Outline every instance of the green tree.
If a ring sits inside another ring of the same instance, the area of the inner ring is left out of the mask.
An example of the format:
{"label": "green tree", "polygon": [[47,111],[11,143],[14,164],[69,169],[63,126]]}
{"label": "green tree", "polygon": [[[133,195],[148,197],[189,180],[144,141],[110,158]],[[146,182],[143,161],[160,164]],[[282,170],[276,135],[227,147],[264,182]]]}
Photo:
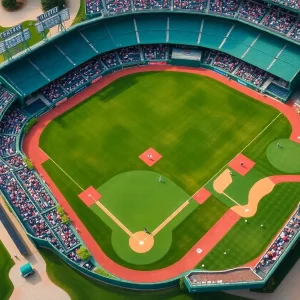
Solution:
{"label": "green tree", "polygon": [[70,220],[68,216],[65,214],[63,214],[61,218],[62,222],[62,223],[66,224],[70,224]]}
{"label": "green tree", "polygon": [[29,158],[25,157],[24,156],[24,161],[28,168],[28,169],[33,170],[34,168],[34,166],[32,162]]}
{"label": "green tree", "polygon": [[82,260],[88,260],[91,256],[91,255],[87,248],[86,248],[82,246],[77,250],[77,253],[78,257]]}
{"label": "green tree", "polygon": [[41,0],[42,7],[44,11],[47,11],[53,8],[58,6],[58,7],[62,9],[65,5],[65,0]]}
{"label": "green tree", "polygon": [[179,280],[179,286],[180,290],[185,291],[187,290],[187,288],[184,282],[184,277],[181,277]]}
{"label": "green tree", "polygon": [[2,5],[5,9],[12,10],[16,9],[18,7],[18,3],[17,0],[2,0]]}
{"label": "green tree", "polygon": [[58,205],[56,208],[58,214],[61,216],[65,215],[65,212],[63,208],[61,207],[63,206]]}

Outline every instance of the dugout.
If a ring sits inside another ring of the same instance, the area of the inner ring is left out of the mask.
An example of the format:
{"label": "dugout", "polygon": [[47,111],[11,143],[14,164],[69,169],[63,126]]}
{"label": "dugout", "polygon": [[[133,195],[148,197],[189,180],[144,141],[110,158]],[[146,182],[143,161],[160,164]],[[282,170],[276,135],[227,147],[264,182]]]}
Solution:
{"label": "dugout", "polygon": [[200,67],[202,53],[201,50],[191,49],[186,49],[174,48],[172,52],[171,60],[171,64],[174,65],[181,66],[196,67]]}

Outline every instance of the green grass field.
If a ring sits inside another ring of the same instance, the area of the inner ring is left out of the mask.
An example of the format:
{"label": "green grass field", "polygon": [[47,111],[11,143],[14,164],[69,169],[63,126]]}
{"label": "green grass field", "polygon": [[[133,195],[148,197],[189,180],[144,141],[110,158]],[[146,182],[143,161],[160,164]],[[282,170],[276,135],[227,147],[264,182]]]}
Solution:
{"label": "green grass field", "polygon": [[8,276],[10,270],[14,264],[14,263],[6,249],[0,239],[0,276],[1,280],[0,289],[0,299],[3,300],[9,299],[9,298],[13,291],[13,285]]}
{"label": "green grass field", "polygon": [[[174,208],[184,201],[184,196],[192,195],[212,177],[278,116],[278,111],[254,100],[218,82],[208,78],[190,74],[165,72],[154,72],[127,76],[118,80],[76,107],[52,121],[45,129],[41,137],[40,146],[54,161],[48,160],[43,166],[106,254],[121,265],[140,270],[150,270],[165,267],[177,261],[211,228],[226,211],[230,205],[217,199],[217,195],[212,196],[201,206],[197,205],[182,218],[168,225],[171,233],[171,244],[163,247],[161,253],[144,261],[136,259],[130,251],[122,257],[116,246],[118,238],[124,245],[128,240],[113,223],[100,209],[86,207],[77,196],[82,190],[62,172],[60,167],[84,189],[92,185],[103,194],[103,203],[129,227],[134,231],[142,227],[143,219],[150,226],[154,226]],[[297,184],[285,184],[275,189],[269,197],[272,201],[263,198],[257,214],[245,229],[243,219],[228,233],[207,258],[205,265],[210,269],[221,269],[243,264],[258,256],[282,225],[296,205],[295,194],[300,191]],[[122,174],[142,170],[150,170],[160,174],[182,191],[182,195],[164,202],[161,209],[157,208],[159,201],[151,205],[151,195],[142,195],[147,201],[144,216],[139,214],[143,207],[133,195],[150,188],[157,199],[165,196],[164,191],[151,187],[149,179],[145,186],[145,180],[122,191],[122,183],[117,190],[112,180]],[[255,171],[249,182],[243,184],[246,190],[256,178],[282,173],[267,160],[266,151],[269,144],[278,139],[288,137],[291,130],[289,123],[282,115],[243,152],[256,163]],[[163,155],[162,159],[150,169],[137,157],[150,146]],[[232,260],[231,255],[225,258],[219,255],[218,247],[226,247],[232,243],[237,249],[238,259]],[[257,225],[266,222],[266,229],[263,234],[257,234]],[[253,243],[249,251],[240,251],[245,244],[244,240]],[[136,204],[139,215],[131,218],[131,211]],[[281,196],[290,190],[292,194],[284,203]],[[286,208],[283,214],[278,208],[282,205]],[[247,200],[245,195],[240,200],[242,204]]]}

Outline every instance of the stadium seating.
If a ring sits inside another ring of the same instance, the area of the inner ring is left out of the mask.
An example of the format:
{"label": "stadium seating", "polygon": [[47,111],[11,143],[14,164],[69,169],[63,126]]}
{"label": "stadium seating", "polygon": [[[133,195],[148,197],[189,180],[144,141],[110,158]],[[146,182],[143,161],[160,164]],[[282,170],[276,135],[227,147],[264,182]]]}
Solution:
{"label": "stadium seating", "polygon": [[43,87],[41,90],[41,92],[48,101],[53,102],[54,102],[62,98],[67,93],[61,85],[59,80],[56,80]]}
{"label": "stadium seating", "polygon": [[273,0],[271,1],[276,2],[282,5],[284,5],[288,7],[292,8],[296,10],[299,10],[300,8],[300,4],[298,0]]}
{"label": "stadium seating", "polygon": [[53,200],[47,192],[33,171],[32,171],[27,168],[24,168],[20,170],[16,172],[16,173],[18,177],[26,188],[32,198],[42,211],[47,210],[50,208],[55,206],[55,202]]}
{"label": "stadium seating", "polygon": [[5,113],[5,111],[16,98],[16,95],[11,92],[10,92],[1,85],[0,86],[0,114],[1,116],[4,111]]}
{"label": "stadium seating", "polygon": [[256,266],[255,271],[258,275],[264,278],[273,266],[274,264],[279,258],[283,253],[285,249],[292,240],[296,235],[300,228],[300,216],[296,212],[288,222],[284,228],[276,239],[269,248],[265,254]]}
{"label": "stadium seating", "polygon": [[17,109],[15,109],[5,114],[1,121],[0,122],[0,133],[9,134],[19,134],[23,125],[27,119],[27,117],[24,113]]}
{"label": "stadium seating", "polygon": [[123,13],[127,12],[132,9],[131,2],[131,0],[116,0],[118,1],[112,0],[105,0],[106,4],[106,7],[109,13]]}
{"label": "stadium seating", "polygon": [[100,56],[100,59],[104,65],[105,65],[107,69],[113,68],[119,65],[120,65],[119,59],[116,52],[114,51],[103,54],[103,55]]}
{"label": "stadium seating", "polygon": [[209,5],[209,11],[213,13],[221,13],[230,16],[235,16],[233,15],[237,12],[239,5],[239,0],[228,0],[230,1],[224,0],[210,0]]}
{"label": "stadium seating", "polygon": [[146,10],[153,9],[151,10],[158,9],[156,10],[165,9],[170,9],[171,5],[171,0],[155,0],[157,1],[149,0],[134,0],[134,8],[137,10]]}
{"label": "stadium seating", "polygon": [[132,63],[141,61],[141,57],[140,55],[139,48],[135,46],[136,47],[121,48],[123,49],[118,50],[118,54],[122,63],[124,64],[128,63]]}
{"label": "stadium seating", "polygon": [[234,75],[239,77],[244,80],[253,84],[256,86],[260,87],[267,79],[269,76],[270,75],[266,72],[252,65],[246,63],[242,63],[240,67],[233,73]]}
{"label": "stadium seating", "polygon": [[165,60],[166,58],[166,46],[162,44],[157,44],[159,45],[147,45],[143,46],[143,51],[145,60]]}
{"label": "stadium seating", "polygon": [[182,10],[201,11],[205,11],[207,7],[207,0],[187,0],[189,1],[183,0],[174,0],[174,9]]}
{"label": "stadium seating", "polygon": [[21,155],[17,154],[18,155],[11,156],[7,158],[4,158],[4,160],[9,167],[14,170],[22,168],[26,166],[26,164],[24,163],[22,158]]}
{"label": "stadium seating", "polygon": [[70,92],[76,89],[83,84],[86,83],[86,80],[79,71],[78,69],[75,69],[66,74],[59,79],[59,81],[62,87],[68,92]]}
{"label": "stadium seating", "polygon": [[296,20],[296,15],[290,12],[277,7],[273,7],[272,9],[264,19],[262,23],[263,25],[271,28],[281,33],[286,34],[290,31]]}
{"label": "stadium seating", "polygon": [[240,62],[240,60],[234,57],[221,52],[219,52],[214,61],[212,65],[229,72],[233,72]]}
{"label": "stadium seating", "polygon": [[[68,254],[74,247],[78,248],[81,244],[74,231],[69,225],[63,224],[61,219],[56,210],[56,202],[42,181],[40,180],[35,172],[28,169],[22,159],[21,155],[16,153],[16,137],[21,134],[20,130],[23,126],[27,118],[25,113],[19,109],[15,109],[6,114],[0,125],[0,154],[2,158],[0,162],[0,188],[10,205],[18,216],[29,233],[36,237],[46,240],[62,253]],[[16,241],[17,237],[11,232],[12,237]],[[0,219],[3,220],[0,207]],[[11,135],[6,135],[2,133],[8,133]],[[21,250],[25,253],[26,249]]]}
{"label": "stadium seating", "polygon": [[7,135],[3,135],[1,136],[0,137],[0,153],[2,157],[13,155],[16,153],[16,138],[15,136]]}
{"label": "stadium seating", "polygon": [[296,40],[299,41],[300,39],[300,21],[298,20],[296,24],[292,30],[290,34],[290,38],[291,37]]}
{"label": "stadium seating", "polygon": [[97,57],[90,60],[83,64],[79,67],[79,72],[83,75],[86,80],[89,80],[98,77],[105,69],[105,68],[99,57]]}
{"label": "stadium seating", "polygon": [[281,97],[279,98],[285,99],[289,96],[290,92],[290,91],[276,84],[272,83],[267,87],[266,91],[267,91],[275,95]]}
{"label": "stadium seating", "polygon": [[89,14],[97,14],[102,12],[103,8],[102,0],[86,0],[86,13]]}
{"label": "stadium seating", "polygon": [[259,24],[265,16],[269,10],[269,8],[266,4],[259,2],[247,0],[245,0],[242,6],[239,11],[239,18],[241,18],[257,24]]}

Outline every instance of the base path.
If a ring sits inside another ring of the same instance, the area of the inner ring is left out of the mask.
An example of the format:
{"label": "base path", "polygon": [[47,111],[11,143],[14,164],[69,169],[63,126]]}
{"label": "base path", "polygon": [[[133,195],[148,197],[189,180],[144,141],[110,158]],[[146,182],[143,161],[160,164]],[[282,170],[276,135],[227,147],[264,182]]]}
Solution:
{"label": "base path", "polygon": [[248,204],[243,206],[239,205],[231,207],[231,209],[242,217],[251,217],[255,215],[256,214],[259,203],[263,198],[265,196],[272,192],[275,186],[275,183],[268,177],[267,177],[260,180],[254,184],[251,188],[249,192],[248,199]]}
{"label": "base path", "polygon": [[[133,73],[155,71],[165,71],[184,72],[202,75],[215,79],[259,101],[274,107],[284,114],[290,122],[293,130],[290,138],[298,142],[298,137],[300,134],[300,116],[293,108],[288,106],[269,97],[266,97],[234,81],[229,80],[223,76],[210,70],[168,66],[145,66],[126,69],[107,76],[90,86],[80,93],[74,96],[69,100],[40,117],[38,122],[25,137],[23,147],[26,154],[32,161],[38,171],[46,181],[57,200],[64,208],[69,215],[75,227],[79,229],[79,233],[85,243],[95,258],[103,268],[118,277],[137,282],[157,282],[169,279],[178,276],[184,272],[194,268],[200,260],[204,258],[205,252],[213,248],[216,243],[220,240],[237,221],[240,217],[230,210],[216,223],[224,225],[219,227],[218,234],[212,235],[211,231],[215,226],[180,260],[174,264],[166,268],[153,271],[137,271],[126,268],[119,265],[110,259],[102,250],[73,210],[67,201],[43,168],[42,164],[45,160],[45,155],[39,147],[39,141],[42,131],[52,120],[88,98],[112,82],[119,78]],[[204,249],[200,255],[195,251],[199,248]],[[203,239],[211,243],[203,245]],[[233,217],[235,218],[228,218],[228,214]]]}

